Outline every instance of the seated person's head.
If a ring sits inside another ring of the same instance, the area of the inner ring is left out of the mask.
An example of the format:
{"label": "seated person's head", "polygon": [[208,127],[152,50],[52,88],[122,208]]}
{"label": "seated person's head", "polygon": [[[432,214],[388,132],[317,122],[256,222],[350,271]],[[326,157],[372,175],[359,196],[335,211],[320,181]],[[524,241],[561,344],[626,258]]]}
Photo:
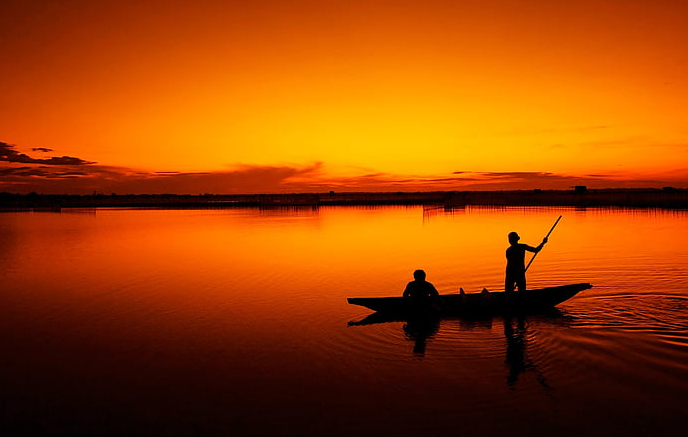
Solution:
{"label": "seated person's head", "polygon": [[417,269],[419,270],[415,270],[413,274],[415,280],[421,281],[425,280],[426,276],[426,273],[423,271],[425,270]]}

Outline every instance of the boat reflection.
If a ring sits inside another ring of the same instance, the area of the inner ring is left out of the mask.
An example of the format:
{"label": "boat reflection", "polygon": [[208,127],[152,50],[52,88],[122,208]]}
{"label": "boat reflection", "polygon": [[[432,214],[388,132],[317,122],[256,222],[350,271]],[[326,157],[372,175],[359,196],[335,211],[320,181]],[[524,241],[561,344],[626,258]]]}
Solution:
{"label": "boat reflection", "polygon": [[514,390],[521,376],[530,372],[541,386],[548,390],[552,389],[547,380],[541,367],[536,363],[536,359],[529,354],[529,345],[533,340],[529,328],[529,320],[565,327],[569,326],[574,318],[554,308],[545,313],[536,315],[505,315],[497,317],[476,318],[456,317],[440,317],[436,315],[429,315],[413,317],[408,317],[380,312],[375,312],[360,320],[348,322],[348,326],[364,326],[384,323],[403,322],[402,328],[406,339],[414,342],[413,354],[420,357],[425,356],[427,346],[429,341],[433,339],[442,325],[457,324],[460,330],[465,331],[485,330],[491,331],[495,322],[503,324],[505,342],[505,361],[508,371],[505,379],[508,386]]}

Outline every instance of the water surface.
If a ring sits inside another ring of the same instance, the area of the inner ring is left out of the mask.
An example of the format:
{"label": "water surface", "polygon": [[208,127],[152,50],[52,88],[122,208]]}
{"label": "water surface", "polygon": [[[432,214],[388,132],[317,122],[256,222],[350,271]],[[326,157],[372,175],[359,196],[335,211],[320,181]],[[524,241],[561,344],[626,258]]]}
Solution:
{"label": "water surface", "polygon": [[[0,339],[3,349],[0,368],[2,431],[41,431],[54,434],[285,435],[581,435],[682,435],[688,424],[688,250],[688,213],[679,211],[543,208],[472,208],[448,210],[417,207],[333,208],[312,209],[144,210],[67,210],[60,213],[0,213]],[[529,288],[589,281],[594,285],[550,314],[522,317],[478,319],[448,318],[426,327],[403,322],[347,326],[371,313],[364,308],[346,305],[346,297],[399,295],[415,268],[423,268],[441,293],[502,288],[507,232],[518,231],[525,243],[537,244],[560,214],[564,217],[527,274]]]}

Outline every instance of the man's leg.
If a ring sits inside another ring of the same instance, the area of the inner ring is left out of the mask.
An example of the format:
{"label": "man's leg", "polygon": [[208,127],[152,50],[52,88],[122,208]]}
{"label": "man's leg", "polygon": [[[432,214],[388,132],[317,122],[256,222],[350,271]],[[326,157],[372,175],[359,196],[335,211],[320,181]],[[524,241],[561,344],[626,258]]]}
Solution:
{"label": "man's leg", "polygon": [[525,291],[526,289],[526,282],[525,271],[521,276],[520,274],[517,280],[516,279],[516,284],[519,292]]}
{"label": "man's leg", "polygon": [[510,293],[508,292],[513,292],[515,288],[516,282],[512,276],[508,275],[507,274],[505,281],[505,292]]}

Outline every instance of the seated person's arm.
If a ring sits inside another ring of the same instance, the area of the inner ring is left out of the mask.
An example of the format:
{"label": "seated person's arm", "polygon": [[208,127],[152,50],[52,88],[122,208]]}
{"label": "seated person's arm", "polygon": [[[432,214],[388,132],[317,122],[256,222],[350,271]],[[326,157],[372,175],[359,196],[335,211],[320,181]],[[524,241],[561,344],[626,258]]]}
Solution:
{"label": "seated person's arm", "polygon": [[405,288],[405,289],[403,292],[402,297],[407,298],[411,297],[410,296],[410,292],[411,284],[410,282]]}
{"label": "seated person's arm", "polygon": [[431,284],[431,290],[432,298],[434,298],[439,303],[441,307],[446,307],[446,305],[443,298],[441,297],[439,293],[434,286],[434,285]]}

